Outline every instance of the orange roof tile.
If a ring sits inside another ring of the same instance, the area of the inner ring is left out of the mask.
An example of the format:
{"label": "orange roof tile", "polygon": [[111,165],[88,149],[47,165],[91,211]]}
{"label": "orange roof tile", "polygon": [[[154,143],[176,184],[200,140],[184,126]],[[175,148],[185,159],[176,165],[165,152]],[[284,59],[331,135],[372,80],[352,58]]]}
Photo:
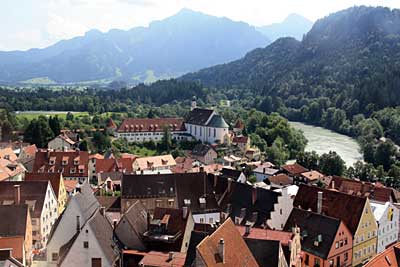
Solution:
{"label": "orange roof tile", "polygon": [[275,230],[256,228],[251,228],[250,230],[250,234],[246,234],[245,231],[246,226],[236,226],[242,237],[254,239],[265,240],[271,240],[280,241],[283,245],[287,246],[292,239],[293,235],[291,232],[288,232]]}
{"label": "orange roof tile", "polygon": [[172,260],[169,259],[169,253],[160,252],[154,251],[149,251],[144,257],[141,261],[140,260],[139,266],[144,266],[165,267],[177,266],[176,267],[184,266],[185,261],[186,257],[186,253],[176,252],[171,252],[173,256],[172,255]]}
{"label": "orange roof tile", "polygon": [[368,263],[363,266],[366,267],[391,267],[400,266],[400,262],[398,262],[398,261],[400,254],[400,242],[399,242],[388,248],[382,252],[371,259]]}

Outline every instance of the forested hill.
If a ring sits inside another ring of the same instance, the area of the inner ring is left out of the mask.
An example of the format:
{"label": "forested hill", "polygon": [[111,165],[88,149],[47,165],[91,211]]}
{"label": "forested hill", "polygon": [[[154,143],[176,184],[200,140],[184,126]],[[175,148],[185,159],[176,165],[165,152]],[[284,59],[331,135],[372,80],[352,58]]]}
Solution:
{"label": "forested hill", "polygon": [[263,49],[257,49],[250,52],[242,59],[226,64],[216,66],[183,76],[187,80],[199,80],[207,86],[248,88],[260,93],[264,96],[280,97],[284,100],[287,107],[299,108],[306,104],[312,99],[323,97],[329,97],[330,106],[345,109],[352,105],[355,110],[347,114],[351,116],[358,113],[367,113],[384,107],[400,105],[400,10],[393,10],[381,7],[375,8],[362,6],[352,8],[336,13],[317,21],[301,43],[291,38],[280,39]]}

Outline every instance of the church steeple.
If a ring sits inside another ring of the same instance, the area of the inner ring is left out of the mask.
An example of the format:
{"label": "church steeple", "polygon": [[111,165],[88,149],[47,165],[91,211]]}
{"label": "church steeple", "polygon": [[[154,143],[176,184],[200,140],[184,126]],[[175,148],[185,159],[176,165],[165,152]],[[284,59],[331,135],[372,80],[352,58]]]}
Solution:
{"label": "church steeple", "polygon": [[193,96],[191,103],[191,110],[195,110],[193,109],[197,108],[197,103],[196,96]]}

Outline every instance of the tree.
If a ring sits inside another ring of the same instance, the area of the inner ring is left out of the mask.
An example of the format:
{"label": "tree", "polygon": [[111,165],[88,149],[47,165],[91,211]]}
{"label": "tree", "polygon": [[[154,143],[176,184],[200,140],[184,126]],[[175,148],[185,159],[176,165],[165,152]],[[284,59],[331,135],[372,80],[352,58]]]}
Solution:
{"label": "tree", "polygon": [[12,139],[12,127],[11,123],[7,120],[6,120],[1,124],[0,125],[0,139],[2,139],[4,141],[8,141]]}
{"label": "tree", "polygon": [[69,111],[66,115],[66,120],[71,121],[75,120],[74,119],[74,115],[70,112]]}
{"label": "tree", "polygon": [[36,119],[32,120],[25,131],[24,136],[24,141],[35,145],[40,148],[45,148],[50,140],[54,138],[54,134],[50,127],[49,126],[47,119],[44,117],[39,117],[39,119]]}
{"label": "tree", "polygon": [[58,136],[60,134],[61,128],[60,122],[58,118],[58,116],[54,116],[56,117],[50,117],[49,120],[49,125],[50,127],[53,132],[54,136]]}
{"label": "tree", "polygon": [[82,151],[88,151],[88,144],[86,140],[82,140],[84,141],[81,141],[79,145],[79,149]]}
{"label": "tree", "polygon": [[164,134],[161,141],[161,145],[162,149],[168,153],[170,153],[172,148],[172,141],[171,132],[169,128],[170,127],[165,127],[164,130]]}
{"label": "tree", "polygon": [[285,146],[282,138],[278,137],[274,142],[271,147],[268,147],[266,151],[267,153],[268,159],[272,161],[275,164],[279,166],[283,165],[289,158],[289,152]]}
{"label": "tree", "polygon": [[312,170],[316,170],[318,169],[319,159],[319,155],[314,151],[310,152],[299,152],[296,158],[296,162],[301,165],[308,169]]}
{"label": "tree", "polygon": [[107,150],[107,149],[111,147],[111,142],[110,138],[103,133],[99,131],[96,131],[93,135],[92,142],[95,148],[98,152],[103,152]]}
{"label": "tree", "polygon": [[323,174],[328,175],[338,175],[338,176],[342,175],[345,169],[345,163],[337,153],[333,151],[328,152],[330,153],[324,153],[320,158],[319,165],[319,169]]}
{"label": "tree", "polygon": [[395,146],[391,140],[387,140],[384,142],[380,142],[377,146],[374,155],[374,165],[377,166],[382,165],[384,169],[385,170],[389,170],[393,162],[394,164],[394,159],[396,155],[397,151],[396,147]]}

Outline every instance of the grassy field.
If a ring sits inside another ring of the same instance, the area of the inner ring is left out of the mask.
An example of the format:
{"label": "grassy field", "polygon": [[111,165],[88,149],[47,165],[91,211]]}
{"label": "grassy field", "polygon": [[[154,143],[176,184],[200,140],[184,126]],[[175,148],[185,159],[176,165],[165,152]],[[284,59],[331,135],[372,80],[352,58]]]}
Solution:
{"label": "grassy field", "polygon": [[[65,119],[68,112],[58,111],[34,111],[30,112],[16,112],[16,117],[21,119],[26,118],[27,120],[31,120],[36,119],[40,116],[53,116],[57,115],[60,119],[61,118]],[[83,116],[89,115],[88,112],[72,112],[74,116],[80,117]]]}

